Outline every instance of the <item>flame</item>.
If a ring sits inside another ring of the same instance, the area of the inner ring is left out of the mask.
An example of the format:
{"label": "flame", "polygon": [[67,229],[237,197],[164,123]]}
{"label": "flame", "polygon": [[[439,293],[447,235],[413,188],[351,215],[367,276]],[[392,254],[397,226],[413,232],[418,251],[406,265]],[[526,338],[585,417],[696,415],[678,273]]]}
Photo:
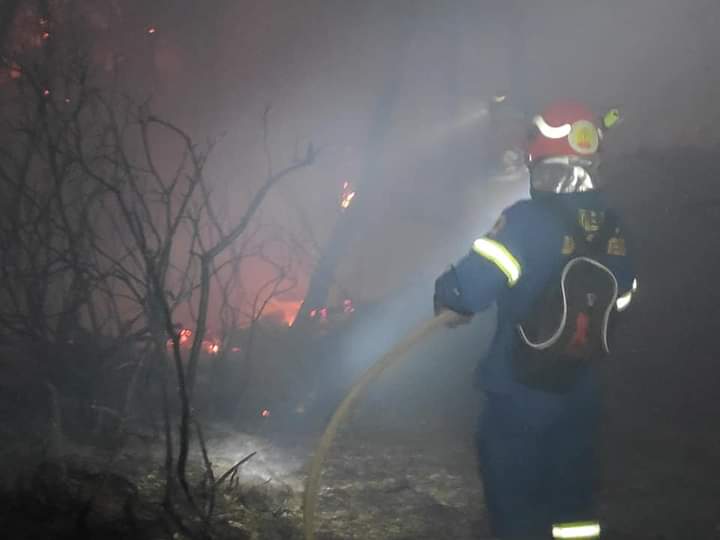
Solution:
{"label": "flame", "polygon": [[327,307],[323,307],[319,308],[312,309],[309,313],[309,317],[313,319],[317,318],[321,321],[327,321],[329,311]]}
{"label": "flame", "polygon": [[266,316],[272,318],[279,319],[290,328],[294,323],[302,304],[302,300],[287,300],[273,299],[269,304],[267,309]]}
{"label": "flame", "polygon": [[215,335],[210,335],[203,339],[201,345],[203,349],[207,354],[212,355],[218,355],[221,350],[221,345],[222,341]]}
{"label": "flame", "polygon": [[180,330],[179,334],[179,343],[182,345],[187,343],[190,339],[193,334],[192,330],[185,328]]}
{"label": "flame", "polygon": [[[191,338],[193,334],[193,330],[186,328],[181,328],[177,334],[180,347],[184,348],[189,347]],[[173,346],[173,339],[168,339],[167,343],[167,347],[170,348]]]}
{"label": "flame", "polygon": [[264,418],[266,418],[270,416],[270,411],[267,409],[262,409],[260,413],[260,416]]}
{"label": "flame", "polygon": [[336,306],[332,307],[324,306],[310,310],[308,314],[309,318],[316,319],[320,322],[324,322],[328,321],[330,317],[335,318],[338,314],[343,315],[351,315],[355,310],[352,300],[348,298],[343,301],[341,306]]}
{"label": "flame", "polygon": [[340,203],[341,209],[345,210],[349,208],[353,200],[357,193],[352,189],[350,182],[344,181],[343,188]]}
{"label": "flame", "polygon": [[345,209],[349,208],[350,205],[355,195],[355,192],[350,192],[347,196],[343,197],[343,199],[341,202],[341,208]]}

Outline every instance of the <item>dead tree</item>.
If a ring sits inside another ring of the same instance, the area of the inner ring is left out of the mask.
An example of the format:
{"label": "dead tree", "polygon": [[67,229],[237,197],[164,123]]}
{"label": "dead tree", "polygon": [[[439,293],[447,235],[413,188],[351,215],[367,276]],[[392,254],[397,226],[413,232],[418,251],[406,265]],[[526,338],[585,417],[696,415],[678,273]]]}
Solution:
{"label": "dead tree", "polygon": [[[101,119],[94,122],[98,144],[89,149],[79,140],[74,150],[86,174],[111,194],[114,207],[108,212],[109,232],[115,240],[113,249],[107,249],[107,238],[96,234],[94,247],[106,268],[122,282],[137,309],[143,311],[158,363],[164,365],[168,353],[173,364],[179,404],[179,432],[177,444],[177,461],[173,459],[172,444],[168,441],[168,465],[174,462],[176,477],[188,502],[197,509],[186,474],[190,437],[193,396],[198,366],[207,329],[213,279],[224,264],[234,264],[243,253],[232,254],[231,249],[243,235],[271,189],[294,172],[310,165],[316,157],[311,146],[304,158],[277,172],[270,172],[249,202],[242,216],[229,227],[220,220],[204,170],[214,144],[201,148],[194,144],[190,136],[178,127],[149,113],[146,107],[100,99]],[[178,310],[186,303],[192,303],[194,332],[189,352],[183,355],[176,323]],[[177,144],[179,159],[174,167],[160,168],[154,144],[161,139],[166,141],[172,138]],[[258,295],[268,298],[278,293],[285,285],[286,272],[280,272]],[[163,387],[167,393],[168,380],[165,376]],[[171,432],[166,430],[166,437],[170,442]],[[220,260],[229,253],[229,260]]]}
{"label": "dead tree", "polygon": [[[223,269],[230,270],[225,282],[233,281],[241,259],[253,255],[244,239],[269,193],[277,185],[313,162],[317,154],[311,145],[304,156],[277,172],[270,167],[240,216],[223,216],[203,171],[215,144],[198,146],[181,127],[151,114],[148,104],[136,102],[95,81],[86,55],[58,39],[41,48],[8,60],[22,67],[22,78],[13,86],[0,89],[13,106],[3,109],[0,123],[0,191],[4,205],[0,218],[0,300],[0,339],[29,339],[44,344],[44,354],[57,343],[71,341],[79,330],[150,343],[156,369],[161,373],[166,450],[166,506],[176,517],[174,487],[179,484],[187,502],[208,522],[189,483],[186,470],[191,439],[194,390],[210,313],[212,292]],[[277,272],[255,297],[252,316],[256,322],[271,297],[290,286],[290,269],[277,262]],[[189,352],[181,349],[177,323],[190,311],[193,315],[194,334]],[[170,152],[174,163],[158,149],[160,144],[175,145]],[[129,383],[124,409],[136,382],[137,370]],[[186,529],[185,520],[177,518],[178,526]],[[268,110],[263,125],[267,134]]]}
{"label": "dead tree", "polygon": [[[174,488],[179,483],[185,499],[207,525],[209,520],[189,483],[186,471],[191,439],[194,390],[210,313],[213,288],[218,288],[223,270],[227,279],[234,279],[241,260],[252,255],[268,257],[245,238],[272,188],[313,163],[316,153],[311,144],[302,158],[275,172],[268,155],[268,168],[240,216],[223,215],[204,171],[215,143],[199,146],[181,128],[152,114],[147,103],[138,103],[96,80],[84,50],[55,37],[45,46],[5,60],[21,67],[22,77],[11,87],[0,88],[11,107],[3,108],[0,120],[0,193],[3,206],[0,216],[0,339],[25,338],[45,344],[46,349],[71,340],[77,332],[103,333],[148,344],[160,378],[166,439],[166,507],[176,518]],[[293,285],[289,263],[274,261],[276,272],[260,290],[247,293],[252,299],[250,321],[257,322],[271,298]],[[191,312],[194,331],[189,352],[181,349],[177,323]],[[178,526],[187,530],[186,521],[177,517]],[[158,148],[160,143],[171,148],[165,154]],[[267,135],[268,110],[262,124]],[[132,376],[129,394],[138,377]]]}

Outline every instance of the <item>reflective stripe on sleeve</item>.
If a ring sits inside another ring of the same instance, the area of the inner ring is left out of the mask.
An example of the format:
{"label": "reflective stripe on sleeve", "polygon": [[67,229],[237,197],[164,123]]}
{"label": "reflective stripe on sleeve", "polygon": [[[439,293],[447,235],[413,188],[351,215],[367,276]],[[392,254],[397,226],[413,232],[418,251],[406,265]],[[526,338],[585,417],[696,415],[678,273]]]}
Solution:
{"label": "reflective stripe on sleeve", "polygon": [[617,298],[616,303],[616,308],[618,312],[624,311],[630,304],[632,300],[633,293],[630,291]]}
{"label": "reflective stripe on sleeve", "polygon": [[630,304],[633,298],[633,294],[637,292],[638,288],[638,282],[636,278],[633,281],[631,290],[617,298],[616,303],[616,308],[618,312],[624,311]]}
{"label": "reflective stripe on sleeve", "polygon": [[553,525],[552,532],[553,539],[586,539],[599,538],[601,531],[599,522],[589,521],[587,522],[563,523]]}
{"label": "reflective stripe on sleeve", "polygon": [[474,240],[473,247],[473,251],[479,255],[487,259],[498,267],[506,276],[510,287],[514,286],[520,277],[521,273],[521,267],[518,261],[505,246],[494,240],[485,237]]}

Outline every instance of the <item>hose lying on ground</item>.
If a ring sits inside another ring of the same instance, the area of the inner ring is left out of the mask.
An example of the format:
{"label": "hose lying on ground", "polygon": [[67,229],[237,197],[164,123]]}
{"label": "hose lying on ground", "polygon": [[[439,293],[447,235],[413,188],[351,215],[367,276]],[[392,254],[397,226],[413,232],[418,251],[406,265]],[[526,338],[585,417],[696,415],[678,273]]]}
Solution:
{"label": "hose lying on ground", "polygon": [[413,346],[440,327],[450,324],[460,316],[450,311],[445,311],[415,328],[405,339],[399,342],[366,371],[353,385],[334,413],[318,443],[311,465],[305,487],[303,508],[304,530],[305,540],[315,540],[315,519],[321,470],[327,453],[342,422],[346,419],[354,404],[362,395],[370,383],[377,379],[386,369],[398,363]]}

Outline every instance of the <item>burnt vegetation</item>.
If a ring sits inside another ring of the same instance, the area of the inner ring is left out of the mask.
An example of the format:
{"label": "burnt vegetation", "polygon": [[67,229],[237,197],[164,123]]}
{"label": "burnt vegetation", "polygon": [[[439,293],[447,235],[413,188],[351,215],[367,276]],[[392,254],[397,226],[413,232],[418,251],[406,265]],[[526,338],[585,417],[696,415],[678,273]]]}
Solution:
{"label": "burnt vegetation", "polygon": [[[256,454],[250,452],[224,471],[209,461],[203,430],[204,420],[232,394],[238,400],[247,384],[240,372],[250,371],[261,335],[281,331],[260,320],[270,300],[295,287],[295,248],[281,229],[255,219],[270,190],[316,160],[314,148],[277,170],[267,149],[267,175],[259,180],[237,178],[253,189],[240,212],[230,212],[218,185],[205,176],[215,141],[198,144],[180,127],[152,114],[152,101],[138,102],[96,69],[79,39],[83,18],[62,3],[40,3],[19,18],[18,35],[22,38],[25,24],[49,42],[36,47],[17,39],[4,59],[0,132],[0,192],[3,206],[0,215],[0,346],[2,350],[1,417],[3,445],[3,523],[11,538],[47,537],[47,533],[70,537],[133,537],[159,530],[195,538],[216,537],[223,494],[237,487],[236,472]],[[245,290],[238,268],[253,257],[268,266],[267,280],[258,290]],[[162,456],[147,454],[148,463],[124,475],[120,472],[128,447],[149,449],[163,447]],[[208,317],[220,320],[220,335],[209,337]],[[267,134],[270,109],[257,124]],[[143,493],[153,492],[152,503],[143,502]],[[143,491],[137,483],[153,480]],[[219,388],[230,377],[234,386]]]}

